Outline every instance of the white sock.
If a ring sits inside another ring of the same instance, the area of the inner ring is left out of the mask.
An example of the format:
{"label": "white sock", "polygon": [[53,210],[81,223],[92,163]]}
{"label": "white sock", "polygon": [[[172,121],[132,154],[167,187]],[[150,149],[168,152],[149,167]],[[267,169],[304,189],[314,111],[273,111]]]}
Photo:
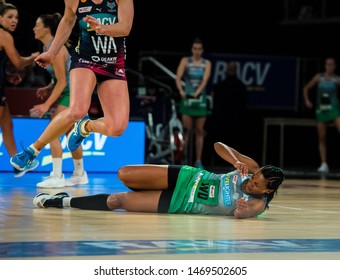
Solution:
{"label": "white sock", "polygon": [[74,164],[74,173],[78,176],[84,175],[83,174],[84,172],[83,159],[75,159],[73,160]]}
{"label": "white sock", "polygon": [[58,177],[61,177],[62,175],[62,158],[54,158],[52,159],[53,169],[53,174]]}
{"label": "white sock", "polygon": [[39,151],[35,148],[33,144],[32,143],[29,147],[34,151],[34,155],[36,156],[41,152]]}
{"label": "white sock", "polygon": [[85,129],[85,124],[90,120],[85,121],[81,122],[80,126],[80,130],[81,134],[83,134],[85,136],[89,135],[89,131],[88,133]]}
{"label": "white sock", "polygon": [[64,197],[62,200],[62,206],[65,207],[71,207],[70,203],[71,199],[71,197]]}

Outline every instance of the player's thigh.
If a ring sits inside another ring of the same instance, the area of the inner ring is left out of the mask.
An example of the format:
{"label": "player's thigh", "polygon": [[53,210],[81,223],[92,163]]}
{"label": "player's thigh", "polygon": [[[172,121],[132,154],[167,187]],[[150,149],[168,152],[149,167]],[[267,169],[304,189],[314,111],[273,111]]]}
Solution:
{"label": "player's thigh", "polygon": [[69,105],[72,110],[78,110],[87,111],[91,104],[92,96],[96,86],[96,77],[94,73],[90,69],[82,68],[75,68],[70,71],[70,105]]}
{"label": "player's thigh", "polygon": [[129,93],[128,89],[127,82],[122,80],[111,79],[103,82],[98,85],[97,90],[98,96],[100,101],[104,116],[109,121],[123,121],[127,123],[129,118],[130,108]]}
{"label": "player's thigh", "polygon": [[122,167],[118,170],[118,178],[127,186],[131,188],[142,189],[163,190],[168,188],[168,165],[159,165],[145,164],[143,165],[130,165]]}

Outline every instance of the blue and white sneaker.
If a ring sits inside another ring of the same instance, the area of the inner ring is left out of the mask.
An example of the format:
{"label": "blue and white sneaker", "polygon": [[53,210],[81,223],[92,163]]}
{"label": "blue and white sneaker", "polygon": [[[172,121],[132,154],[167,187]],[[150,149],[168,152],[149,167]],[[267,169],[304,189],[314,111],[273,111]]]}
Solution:
{"label": "blue and white sneaker", "polygon": [[24,168],[24,170],[21,170],[21,171],[15,168],[14,169],[14,177],[17,178],[24,176],[26,173],[35,169],[39,166],[39,161],[36,159],[34,159],[31,163]]}
{"label": "blue and white sneaker", "polygon": [[34,166],[34,161],[36,157],[34,150],[30,147],[28,147],[21,152],[17,154],[10,158],[10,162],[13,167],[20,171],[25,171],[26,169],[26,173],[30,168],[32,171],[32,166]]}
{"label": "blue and white sneaker", "polygon": [[69,134],[67,140],[68,138],[67,146],[70,151],[73,152],[79,147],[84,139],[90,135],[90,133],[84,134],[81,131],[81,125],[86,122],[90,120],[88,113],[86,116],[77,122],[75,123],[74,127]]}

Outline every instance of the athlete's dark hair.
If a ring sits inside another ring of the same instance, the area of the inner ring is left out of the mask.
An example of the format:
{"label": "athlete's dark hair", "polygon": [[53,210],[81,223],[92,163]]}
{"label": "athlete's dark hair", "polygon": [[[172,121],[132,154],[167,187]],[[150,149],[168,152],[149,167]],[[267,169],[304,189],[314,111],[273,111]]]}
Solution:
{"label": "athlete's dark hair", "polygon": [[0,15],[2,16],[9,10],[18,10],[16,6],[10,3],[5,3],[1,2],[0,5]]}
{"label": "athlete's dark hair", "polygon": [[50,28],[52,36],[55,36],[57,28],[62,17],[60,13],[56,13],[52,14],[43,14],[38,17],[43,21],[44,27],[49,28]]}
{"label": "athlete's dark hair", "polygon": [[[59,23],[62,17],[63,16],[59,13],[56,13],[52,14],[43,14],[38,17],[42,20],[42,21],[45,28],[49,28],[51,32],[52,36],[55,36]],[[66,43],[67,48],[68,46],[69,48],[70,43],[68,40]]]}
{"label": "athlete's dark hair", "polygon": [[197,37],[195,38],[194,39],[192,45],[195,44],[201,44],[203,47],[203,40],[201,38]]}
{"label": "athlete's dark hair", "polygon": [[261,167],[260,170],[266,180],[266,187],[271,190],[273,190],[274,191],[266,195],[266,200],[267,198],[266,204],[266,208],[269,208],[269,203],[277,193],[277,191],[279,187],[282,183],[285,178],[285,175],[282,169],[278,167],[270,165],[268,165]]}

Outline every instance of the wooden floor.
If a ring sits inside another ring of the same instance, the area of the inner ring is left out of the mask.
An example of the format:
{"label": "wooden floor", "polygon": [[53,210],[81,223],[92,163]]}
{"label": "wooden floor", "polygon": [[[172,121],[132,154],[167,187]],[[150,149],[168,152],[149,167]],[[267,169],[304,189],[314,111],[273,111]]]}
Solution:
{"label": "wooden floor", "polygon": [[[32,172],[16,180],[11,173],[0,173],[0,259],[9,259],[13,260],[30,259],[76,260],[89,259],[103,260],[114,259],[126,260],[171,259],[204,259],[255,260],[260,259],[311,260],[316,259],[331,260],[340,260],[340,180],[333,180],[322,178],[305,179],[287,178],[277,196],[272,202],[269,210],[257,218],[238,220],[232,217],[130,213],[122,211],[111,212],[70,209],[38,209],[33,206],[32,199],[40,191],[35,185],[45,174]],[[45,191],[52,193],[67,191],[72,196],[118,192],[126,189],[118,180],[115,174],[89,174],[90,180],[89,184],[85,186]]]}

